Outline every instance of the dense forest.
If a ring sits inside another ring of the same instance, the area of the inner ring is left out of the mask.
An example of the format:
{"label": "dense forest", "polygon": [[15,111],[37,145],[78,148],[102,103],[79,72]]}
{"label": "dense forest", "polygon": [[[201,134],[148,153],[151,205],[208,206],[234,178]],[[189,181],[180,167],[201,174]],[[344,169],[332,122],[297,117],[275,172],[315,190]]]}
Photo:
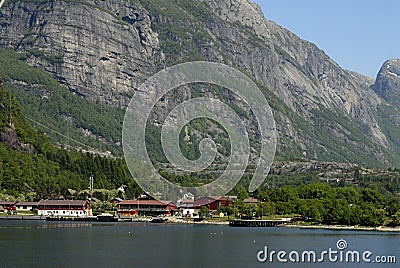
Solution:
{"label": "dense forest", "polygon": [[[120,108],[107,106],[102,104],[89,101],[77,94],[68,90],[62,86],[49,74],[40,68],[31,67],[23,61],[29,55],[25,53],[17,53],[13,51],[4,49],[0,49],[0,76],[4,81],[4,89],[9,90],[14,94],[18,101],[22,111],[31,124],[41,131],[46,133],[49,140],[54,143],[59,142],[77,147],[84,144],[102,151],[109,151],[118,156],[122,156],[122,150],[120,145],[124,110]],[[40,51],[34,50],[29,53],[37,55]]]}
{"label": "dense forest", "polygon": [[80,193],[87,194],[90,176],[95,177],[95,188],[112,190],[124,185],[126,198],[134,198],[141,192],[129,172],[123,159],[102,157],[89,153],[84,153],[74,149],[66,149],[52,145],[44,134],[34,129],[24,118],[16,99],[10,91],[4,90],[1,85],[0,90],[0,130],[1,134],[0,151],[0,199],[9,198],[17,198],[21,200],[38,200],[42,198],[57,198],[62,195],[67,198],[76,198]]}
{"label": "dense forest", "polygon": [[[237,204],[237,209],[236,213],[240,212],[248,215],[257,217],[279,215],[301,215],[301,220],[315,224],[325,224],[352,225],[373,226],[373,227],[385,225],[390,226],[400,226],[400,199],[397,195],[383,194],[374,189],[345,185],[331,185],[324,183],[314,183],[312,184],[306,184],[299,187],[287,186],[276,188],[265,189],[258,192],[256,196],[261,202],[257,204],[244,204],[239,200]],[[230,208],[228,213],[234,213],[233,208]]]}

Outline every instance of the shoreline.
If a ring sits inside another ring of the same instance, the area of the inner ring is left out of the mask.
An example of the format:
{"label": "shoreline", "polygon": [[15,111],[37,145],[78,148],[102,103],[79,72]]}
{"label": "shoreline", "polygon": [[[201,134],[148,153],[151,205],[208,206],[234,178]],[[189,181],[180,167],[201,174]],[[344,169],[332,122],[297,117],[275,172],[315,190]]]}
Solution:
{"label": "shoreline", "polygon": [[[199,224],[222,225],[228,225],[230,221],[218,220],[207,220],[207,219],[200,221],[196,221],[192,218],[173,218],[165,217],[166,221],[162,223],[173,224]],[[0,221],[16,221],[35,220],[48,221],[47,217],[43,216],[33,215],[7,215],[5,216],[0,216]],[[143,217],[135,217],[133,218],[119,218],[118,217],[119,221],[114,221],[119,223],[126,222],[137,222],[150,223],[153,218]],[[87,217],[74,219],[73,217],[66,217],[66,220],[59,220],[62,221],[67,221],[76,222],[85,221],[84,219],[92,219],[94,218]],[[88,223],[91,220],[87,220]],[[58,220],[53,220],[56,221]],[[95,222],[97,221],[92,221]]]}
{"label": "shoreline", "polygon": [[301,225],[291,224],[288,224],[284,225],[279,226],[281,227],[290,228],[311,229],[315,229],[336,230],[342,230],[353,231],[351,230],[360,231],[369,231],[390,232],[400,232],[400,226],[396,227],[379,226],[377,227],[357,226],[332,225]]}
{"label": "shoreline", "polygon": [[[292,224],[283,224],[276,227],[288,228],[311,229],[339,230],[350,231],[367,231],[390,232],[400,232],[400,226],[394,227],[380,226],[376,227],[358,226],[334,225],[310,225]],[[209,220],[195,221],[191,218],[192,219],[180,218],[166,218],[165,224],[190,224],[195,225],[200,224],[207,225],[229,225],[229,220],[221,220],[223,221],[215,220]],[[17,216],[0,216],[0,221],[19,220],[41,220],[46,221],[46,218],[38,216],[30,215],[19,215]],[[149,218],[136,218],[129,221],[125,222],[150,222]],[[246,228],[272,228],[270,227],[243,227]],[[123,220],[119,222],[124,222]]]}
{"label": "shoreline", "polygon": [[189,219],[175,218],[167,218],[169,219],[165,222],[167,223],[182,224],[201,224],[220,225],[228,225],[230,221],[226,220],[227,221],[210,220],[194,221],[194,219],[193,218]]}

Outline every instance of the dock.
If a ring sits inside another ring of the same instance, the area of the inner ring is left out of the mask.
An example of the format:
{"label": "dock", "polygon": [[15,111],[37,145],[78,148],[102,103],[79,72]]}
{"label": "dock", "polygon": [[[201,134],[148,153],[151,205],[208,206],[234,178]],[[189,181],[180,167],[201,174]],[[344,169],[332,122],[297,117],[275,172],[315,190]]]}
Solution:
{"label": "dock", "polygon": [[229,226],[238,227],[275,227],[283,225],[291,222],[291,219],[270,220],[244,220],[238,219],[236,220],[232,220],[229,222]]}
{"label": "dock", "polygon": [[117,222],[119,221],[118,217],[116,217],[113,215],[100,215],[96,216],[76,217],[51,216],[46,217],[46,220],[49,221],[67,221],[86,222]]}
{"label": "dock", "polygon": [[0,220],[46,220],[46,218],[45,216],[27,215],[21,215],[15,216],[17,215],[14,215],[10,216],[0,216]]}

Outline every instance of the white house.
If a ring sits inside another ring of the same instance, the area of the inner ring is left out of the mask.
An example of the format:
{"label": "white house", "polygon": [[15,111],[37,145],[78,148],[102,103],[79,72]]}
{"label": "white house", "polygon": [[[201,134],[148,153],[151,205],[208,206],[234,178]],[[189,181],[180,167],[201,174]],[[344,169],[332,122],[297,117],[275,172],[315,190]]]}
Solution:
{"label": "white house", "polygon": [[16,210],[21,211],[32,211],[32,209],[37,209],[38,207],[38,202],[29,202],[19,201],[21,202],[17,202],[16,206]]}
{"label": "white house", "polygon": [[194,204],[194,200],[192,199],[182,199],[181,201],[180,199],[179,206],[183,216],[186,217],[193,217],[194,213],[195,213]]}
{"label": "white house", "polygon": [[84,200],[41,200],[38,204],[38,215],[45,216],[57,216],[61,217],[65,216],[82,217],[91,216],[91,209],[88,201]]}

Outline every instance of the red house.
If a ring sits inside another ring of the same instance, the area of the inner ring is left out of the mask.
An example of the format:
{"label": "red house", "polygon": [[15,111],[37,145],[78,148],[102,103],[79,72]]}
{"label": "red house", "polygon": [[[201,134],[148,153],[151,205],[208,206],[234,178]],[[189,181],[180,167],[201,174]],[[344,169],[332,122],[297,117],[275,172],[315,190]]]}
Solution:
{"label": "red house", "polygon": [[204,206],[208,208],[212,211],[214,210],[218,210],[220,207],[231,206],[233,205],[233,200],[231,197],[227,196],[206,196],[208,197],[204,197],[197,199],[195,199],[194,204],[194,209],[197,210]]}
{"label": "red house", "polygon": [[117,213],[122,216],[129,216],[144,215],[153,216],[168,215],[172,215],[176,212],[177,208],[175,204],[171,201],[147,200],[123,200],[117,204]]}
{"label": "red house", "polygon": [[16,209],[16,202],[8,201],[0,201],[0,206],[2,206],[4,210],[15,211]]}

